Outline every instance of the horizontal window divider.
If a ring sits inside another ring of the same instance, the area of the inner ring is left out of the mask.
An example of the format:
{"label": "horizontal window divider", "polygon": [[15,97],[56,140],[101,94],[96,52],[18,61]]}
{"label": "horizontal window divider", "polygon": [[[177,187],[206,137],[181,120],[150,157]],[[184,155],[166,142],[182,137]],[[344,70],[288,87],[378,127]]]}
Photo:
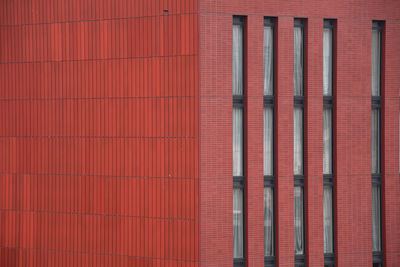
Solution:
{"label": "horizontal window divider", "polygon": [[263,97],[264,105],[264,106],[267,105],[273,105],[274,103],[274,96],[265,96]]}
{"label": "horizontal window divider", "polygon": [[244,96],[242,95],[234,95],[233,98],[233,103],[236,104],[242,104],[243,106],[244,102]]}
{"label": "horizontal window divider", "polygon": [[263,178],[264,176],[264,181],[274,181],[274,175],[264,175]]}
{"label": "horizontal window divider", "polygon": [[334,178],[333,174],[324,174],[323,177],[323,182],[324,186],[332,186],[333,188],[334,182]]}
{"label": "horizontal window divider", "polygon": [[265,256],[264,259],[264,266],[266,267],[275,266],[275,256]]}
{"label": "horizontal window divider", "polygon": [[334,253],[325,253],[324,256],[324,265],[334,265],[335,263],[335,257]]}
{"label": "horizontal window divider", "polygon": [[275,184],[273,180],[264,180],[264,188],[267,187],[269,187],[274,188]]}
{"label": "horizontal window divider", "polygon": [[234,189],[244,189],[244,184],[240,183],[234,183],[233,186]]}
{"label": "horizontal window divider", "polygon": [[244,176],[233,176],[233,187],[236,188],[244,188]]}
{"label": "horizontal window divider", "polygon": [[245,108],[244,107],[244,103],[242,102],[233,102],[233,107]]}
{"label": "horizontal window divider", "polygon": [[381,102],[382,98],[381,96],[371,96],[372,103],[377,102]]}
{"label": "horizontal window divider", "polygon": [[304,96],[294,96],[294,103],[297,104],[304,104],[305,98]]}
{"label": "horizontal window divider", "polygon": [[374,102],[372,101],[371,105],[372,109],[380,109],[381,107],[381,103],[379,102]]}
{"label": "horizontal window divider", "polygon": [[264,102],[264,105],[262,106],[267,107],[273,107],[274,105],[273,101],[272,103],[266,102]]}
{"label": "horizontal window divider", "polygon": [[382,183],[381,179],[382,180],[380,176],[372,176],[372,184],[377,185],[381,185]]}
{"label": "horizontal window divider", "polygon": [[333,97],[331,96],[324,96],[323,99],[323,104],[324,106],[328,105],[333,106]]}
{"label": "horizontal window divider", "polygon": [[303,266],[305,263],[305,256],[304,254],[302,255],[295,255],[295,266],[300,266],[298,265]]}
{"label": "horizontal window divider", "polygon": [[294,186],[299,186],[304,187],[305,181],[304,176],[300,176],[298,175],[294,177]]}
{"label": "horizontal window divider", "polygon": [[244,258],[240,258],[239,260],[239,258],[235,258],[234,261],[234,267],[244,267],[245,265],[245,260]]}
{"label": "horizontal window divider", "polygon": [[379,96],[372,96],[371,101],[372,110],[373,109],[380,109],[382,105],[381,97]]}
{"label": "horizontal window divider", "polygon": [[380,173],[372,173],[371,176],[373,178],[379,178],[379,180],[382,176],[382,174]]}
{"label": "horizontal window divider", "polygon": [[374,251],[373,254],[373,263],[382,263],[383,261],[383,253],[380,251]]}

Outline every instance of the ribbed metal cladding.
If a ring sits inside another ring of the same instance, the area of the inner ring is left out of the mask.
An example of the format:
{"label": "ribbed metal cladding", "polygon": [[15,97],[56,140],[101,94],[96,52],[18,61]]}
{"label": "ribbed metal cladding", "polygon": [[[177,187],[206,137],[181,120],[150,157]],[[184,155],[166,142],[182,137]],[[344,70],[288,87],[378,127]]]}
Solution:
{"label": "ribbed metal cladding", "polygon": [[71,1],[33,0],[29,1],[0,1],[0,8],[0,262],[0,266],[127,266],[199,266],[199,161],[198,30],[197,1],[167,0],[129,1],[125,0]]}

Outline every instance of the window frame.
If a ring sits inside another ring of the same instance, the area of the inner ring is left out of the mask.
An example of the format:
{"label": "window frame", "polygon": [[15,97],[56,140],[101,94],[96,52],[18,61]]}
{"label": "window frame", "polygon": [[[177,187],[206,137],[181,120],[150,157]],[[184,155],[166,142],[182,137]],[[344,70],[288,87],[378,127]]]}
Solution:
{"label": "window frame", "polygon": [[330,174],[323,173],[323,187],[327,186],[331,187],[332,191],[332,234],[333,240],[332,253],[324,253],[324,265],[335,266],[335,206],[335,147],[335,106],[334,101],[336,93],[335,86],[335,61],[336,57],[335,48],[335,33],[336,19],[324,19],[323,25],[323,29],[332,29],[332,35],[331,46],[332,52],[331,69],[332,73],[331,86],[332,92],[330,96],[323,95],[323,109],[331,109],[331,143],[332,149],[331,151],[332,169]]}
{"label": "window frame", "polygon": [[[306,97],[305,99],[306,93],[305,81],[306,73],[305,59],[306,55],[306,29],[307,19],[303,18],[294,18],[294,28],[298,27],[302,28],[302,40],[303,44],[302,48],[303,56],[302,60],[303,66],[302,80],[303,86],[303,96],[294,96],[294,108],[298,107],[302,108],[302,115],[303,119],[302,121],[303,125],[302,129],[303,133],[302,140],[302,155],[303,173],[300,175],[294,175],[294,187],[303,187],[303,235],[304,249],[303,254],[295,254],[295,266],[305,266],[306,262],[307,245],[306,230],[305,232],[306,224],[305,199],[306,192],[305,187],[305,132],[305,124]],[[294,92],[294,84],[293,86],[293,94]],[[293,56],[294,59],[294,53]],[[294,123],[294,117],[293,120]]]}
{"label": "window frame", "polygon": [[[373,185],[378,185],[380,190],[380,243],[381,251],[372,251],[373,260],[373,264],[380,264],[382,267],[384,263],[383,254],[383,230],[382,225],[383,221],[382,198],[383,191],[382,190],[382,175],[383,171],[382,156],[382,124],[383,126],[382,117],[382,111],[383,107],[382,102],[382,95],[383,91],[382,84],[382,76],[383,66],[382,62],[383,50],[383,42],[385,21],[372,20],[372,30],[378,30],[380,34],[380,46],[379,57],[380,55],[379,64],[379,96],[372,96],[372,82],[371,85],[371,116],[374,109],[379,109],[379,123],[378,127],[379,133],[379,155],[378,153],[379,161],[379,173],[371,173],[371,190]],[[371,35],[371,43],[372,41],[372,33]],[[372,131],[372,124],[371,129]],[[371,55],[372,58],[372,52]],[[371,62],[372,65],[372,59]]]}
{"label": "window frame", "polygon": [[[273,126],[272,135],[272,148],[273,152],[272,161],[272,175],[264,175],[263,173],[264,188],[268,187],[272,188],[273,200],[273,230],[274,234],[273,236],[273,240],[274,256],[264,256],[264,267],[270,267],[275,266],[276,256],[276,231],[275,233],[276,225],[276,221],[275,198],[276,195],[275,188],[275,140],[276,133],[275,120],[276,109],[275,108],[275,95],[276,81],[275,76],[276,72],[275,68],[276,64],[276,44],[275,40],[276,36],[276,17],[264,17],[264,23],[263,27],[272,27],[272,33],[273,31],[272,40],[273,45],[272,68],[272,75],[273,79],[272,86],[272,95],[263,95],[263,110],[265,107],[272,108],[272,113],[273,121],[272,128]],[[265,239],[264,241],[264,247],[265,245]]]}
{"label": "window frame", "polygon": [[245,116],[245,112],[246,82],[245,72],[246,60],[245,56],[246,46],[246,33],[245,29],[246,23],[246,17],[244,16],[234,15],[232,21],[232,29],[234,25],[240,25],[242,28],[242,32],[243,36],[242,41],[242,48],[243,66],[242,70],[243,94],[241,95],[233,95],[232,91],[232,100],[233,105],[232,108],[236,107],[243,109],[242,126],[243,148],[243,176],[233,176],[233,189],[238,189],[242,190],[243,194],[242,204],[243,210],[243,258],[237,258],[233,257],[233,263],[234,267],[242,267],[246,265],[245,254],[246,256],[246,210],[245,201],[246,197],[245,190],[246,159],[245,154],[246,149],[246,145]]}

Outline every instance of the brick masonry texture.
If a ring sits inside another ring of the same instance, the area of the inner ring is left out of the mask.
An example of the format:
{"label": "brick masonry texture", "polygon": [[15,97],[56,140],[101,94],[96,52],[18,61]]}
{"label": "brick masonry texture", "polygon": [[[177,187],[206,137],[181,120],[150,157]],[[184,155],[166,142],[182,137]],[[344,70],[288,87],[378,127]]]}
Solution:
{"label": "brick masonry texture", "polygon": [[197,2],[179,0],[115,1],[107,0],[69,1],[37,0],[29,1],[0,1],[0,249],[0,266],[199,266],[199,196],[198,31]]}
{"label": "brick masonry texture", "polygon": [[305,120],[305,160],[306,258],[307,266],[323,266],[323,190],[322,157],[323,147],[322,118],[323,104],[322,91],[323,19],[336,19],[335,54],[335,125],[334,129],[335,151],[335,250],[336,266],[372,266],[371,191],[371,124],[371,34],[372,20],[385,20],[383,64],[383,126],[382,130],[383,174],[382,178],[383,202],[383,245],[385,266],[400,266],[400,208],[399,147],[400,29],[400,2],[395,0],[383,2],[377,0],[357,1],[341,0],[337,1],[207,0],[201,0],[199,6],[200,149],[200,266],[232,266],[232,55],[232,15],[246,15],[246,153],[246,195],[245,199],[246,235],[245,257],[247,266],[263,266],[263,172],[262,149],[263,123],[262,114],[263,104],[262,49],[264,16],[276,17],[276,115],[275,166],[276,188],[276,261],[278,266],[294,266],[293,195],[293,18],[306,18],[306,39],[305,79],[306,95]]}

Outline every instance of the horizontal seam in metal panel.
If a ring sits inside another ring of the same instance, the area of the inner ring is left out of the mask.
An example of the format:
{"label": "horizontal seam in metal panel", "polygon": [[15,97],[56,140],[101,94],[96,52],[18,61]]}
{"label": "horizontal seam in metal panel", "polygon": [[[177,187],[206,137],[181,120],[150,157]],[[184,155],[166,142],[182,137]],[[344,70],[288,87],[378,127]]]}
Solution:
{"label": "horizontal seam in metal panel", "polygon": [[160,258],[146,257],[136,256],[117,254],[111,254],[101,253],[89,252],[75,251],[57,250],[49,249],[31,248],[11,247],[4,246],[0,246],[0,249],[12,249],[25,250],[29,250],[58,253],[62,253],[91,255],[100,256],[124,257],[130,258],[134,258],[151,260],[172,261],[182,262],[186,262],[195,263],[200,261],[196,260],[184,260],[165,258]]}
{"label": "horizontal seam in metal panel", "polygon": [[51,136],[0,136],[0,140],[2,138],[64,138],[68,139],[72,138],[83,139],[87,138],[88,139],[198,139],[199,137],[190,136],[174,137],[176,136],[170,137],[166,136],[156,137],[151,136],[147,137],[143,136],[53,136],[49,135]]}
{"label": "horizontal seam in metal panel", "polygon": [[49,214],[70,215],[90,216],[109,217],[131,218],[141,218],[146,219],[163,220],[167,220],[188,221],[194,221],[192,222],[198,221],[198,219],[180,218],[157,217],[145,216],[131,216],[116,214],[106,214],[92,213],[70,212],[45,211],[41,210],[36,211],[34,210],[26,210],[6,209],[0,209],[0,212],[9,212],[28,213],[32,213]]}
{"label": "horizontal seam in metal panel", "polygon": [[126,96],[128,97],[100,97],[78,98],[61,98],[63,97],[57,98],[14,98],[4,99],[0,98],[0,101],[78,101],[97,100],[115,100],[136,99],[158,99],[189,98],[199,98],[199,96],[141,96],[131,96],[133,97]]}
{"label": "horizontal seam in metal panel", "polygon": [[110,58],[100,58],[88,59],[90,58],[84,59],[79,59],[59,60],[47,60],[27,61],[23,61],[17,62],[19,61],[13,62],[14,61],[8,62],[0,62],[1,65],[12,64],[29,64],[48,63],[52,63],[73,62],[80,62],[101,61],[121,60],[138,59],[160,58],[185,57],[198,56],[198,54],[170,54],[172,55],[167,55],[163,56],[159,55],[146,56],[130,57]]}
{"label": "horizontal seam in metal panel", "polygon": [[90,22],[111,21],[126,20],[135,19],[148,18],[169,17],[176,16],[191,15],[195,15],[199,13],[197,12],[190,12],[186,13],[172,13],[155,15],[143,16],[124,17],[110,18],[95,19],[77,20],[59,21],[49,22],[51,21],[34,23],[16,24],[0,24],[0,27],[16,27],[31,26],[41,25],[62,24],[70,24],[75,23]]}
{"label": "horizontal seam in metal panel", "polygon": [[44,173],[14,173],[0,172],[0,175],[21,175],[42,176],[67,176],[88,177],[109,178],[119,178],[124,179],[122,178],[143,179],[163,179],[190,180],[199,180],[199,178],[191,177],[193,178],[187,177],[159,177],[139,176],[121,176],[111,175],[91,174],[60,174],[52,173],[54,174]]}

